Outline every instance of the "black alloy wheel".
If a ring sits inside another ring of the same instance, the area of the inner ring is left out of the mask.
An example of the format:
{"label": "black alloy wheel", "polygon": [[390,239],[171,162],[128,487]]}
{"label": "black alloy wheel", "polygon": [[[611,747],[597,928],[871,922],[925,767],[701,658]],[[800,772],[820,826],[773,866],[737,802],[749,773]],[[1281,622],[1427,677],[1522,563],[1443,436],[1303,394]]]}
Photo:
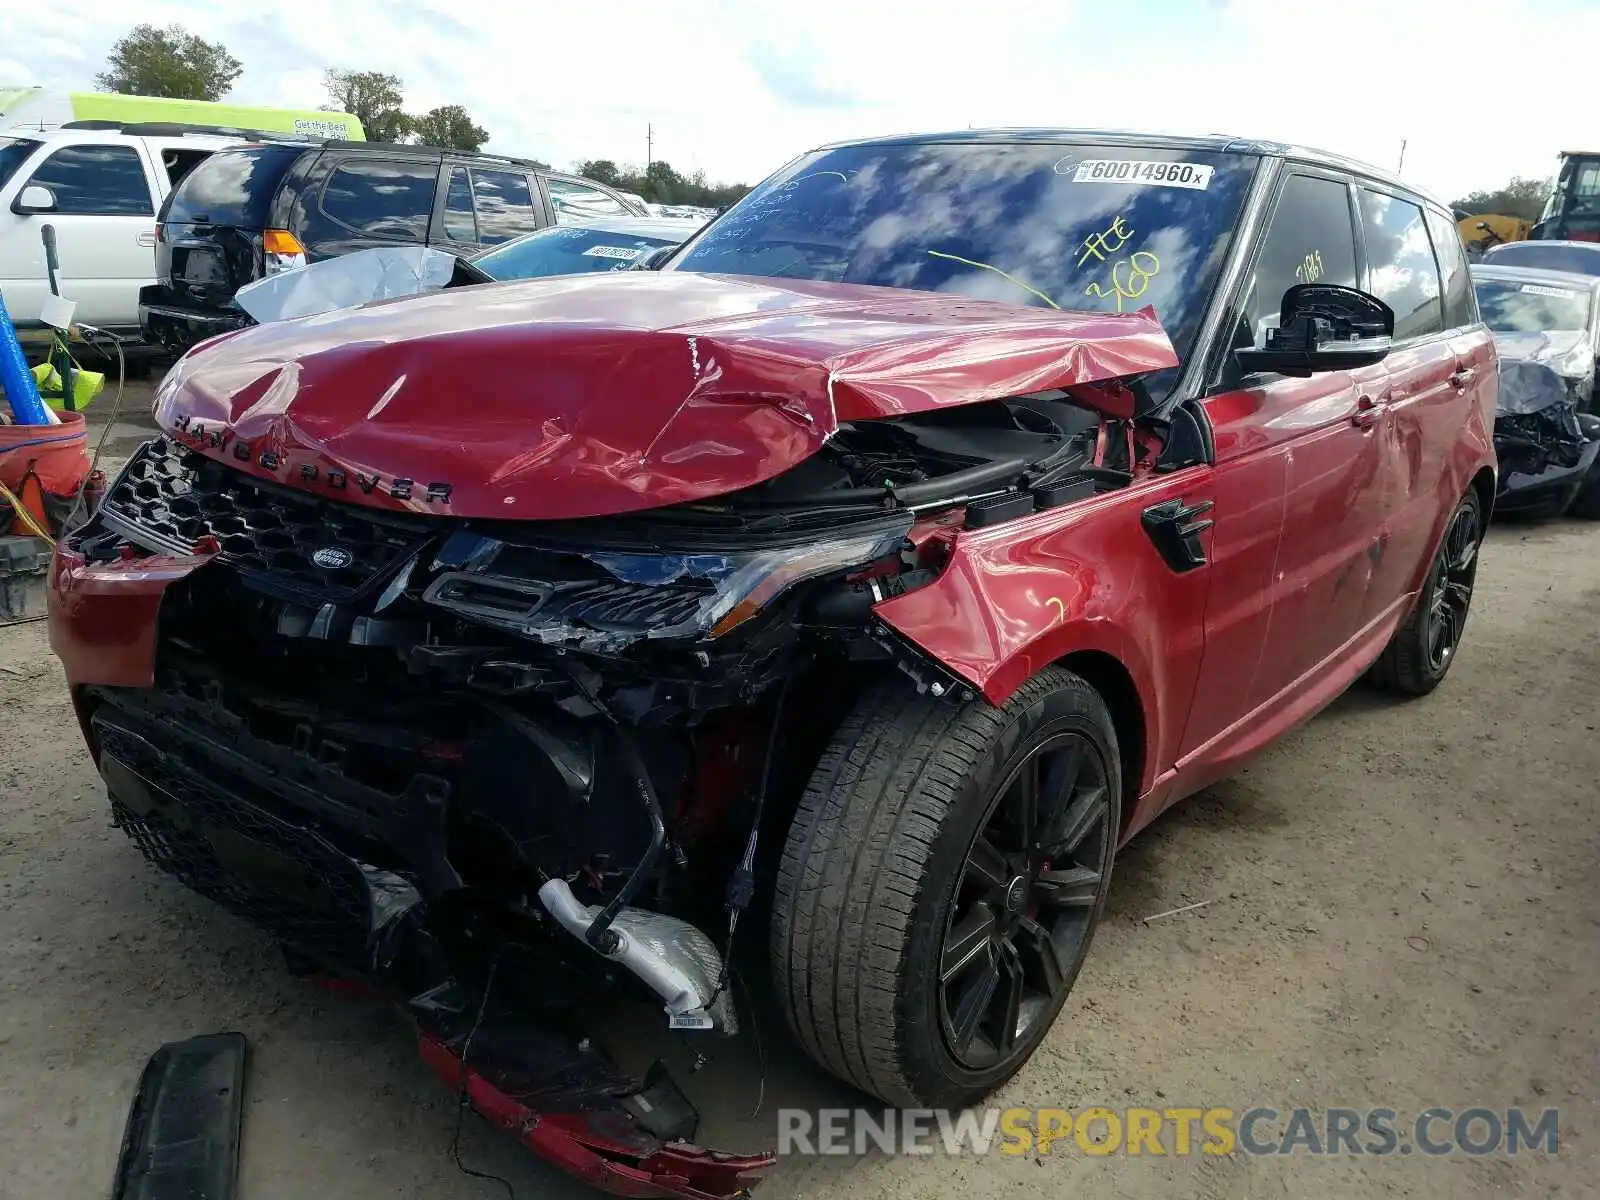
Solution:
{"label": "black alloy wheel", "polygon": [[1429,585],[1427,613],[1424,624],[1424,642],[1430,671],[1443,675],[1460,643],[1474,590],[1479,545],[1482,533],[1477,505],[1464,505],[1457,508],[1448,527]]}
{"label": "black alloy wheel", "polygon": [[941,1028],[951,1055],[967,1067],[980,1070],[998,1066],[1030,1047],[1037,1024],[1054,1016],[1086,951],[1114,841],[1107,770],[1097,747],[1081,733],[1068,730],[1039,745],[1003,785],[966,856],[946,928],[939,975]]}
{"label": "black alloy wheel", "polygon": [[1469,489],[1451,514],[1442,539],[1416,601],[1370,669],[1369,678],[1377,684],[1404,695],[1421,696],[1432,692],[1446,675],[1458,654],[1474,590],[1479,552],[1484,533],[1484,506],[1475,490]]}

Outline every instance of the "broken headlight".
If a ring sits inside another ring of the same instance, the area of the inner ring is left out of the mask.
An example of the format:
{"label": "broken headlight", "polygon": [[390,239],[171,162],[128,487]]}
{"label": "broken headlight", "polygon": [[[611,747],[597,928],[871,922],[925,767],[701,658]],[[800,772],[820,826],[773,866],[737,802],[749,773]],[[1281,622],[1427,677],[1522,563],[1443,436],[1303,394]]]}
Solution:
{"label": "broken headlight", "polygon": [[867,527],[797,544],[726,550],[644,551],[610,548],[579,549],[526,545],[459,530],[442,546],[434,564],[437,573],[424,590],[423,601],[463,617],[539,641],[598,651],[615,650],[639,640],[698,640],[723,636],[742,625],[795,585],[884,559],[900,551],[911,524],[910,514],[896,514]]}

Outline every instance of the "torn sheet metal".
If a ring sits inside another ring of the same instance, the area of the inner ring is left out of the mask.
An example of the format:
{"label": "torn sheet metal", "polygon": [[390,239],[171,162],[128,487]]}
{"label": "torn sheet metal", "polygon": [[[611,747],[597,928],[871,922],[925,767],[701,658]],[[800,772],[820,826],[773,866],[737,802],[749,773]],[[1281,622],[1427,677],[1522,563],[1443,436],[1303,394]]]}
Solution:
{"label": "torn sheet metal", "polygon": [[312,316],[374,301],[413,296],[445,288],[455,276],[460,259],[454,254],[426,246],[400,246],[366,249],[259,279],[239,289],[234,300],[256,322],[265,323]]}
{"label": "torn sheet metal", "polygon": [[1584,331],[1546,331],[1533,333],[1500,333],[1495,338],[1500,365],[1500,387],[1497,413],[1501,415],[1530,414],[1563,402],[1581,409],[1587,407],[1592,395],[1596,365],[1594,348]]}
{"label": "torn sheet metal", "polygon": [[189,446],[255,475],[372,507],[519,520],[611,515],[722,495],[771,479],[817,452],[842,423],[893,417],[1060,388],[1109,415],[1124,415],[1125,391],[1088,386],[1172,367],[1177,358],[1153,311],[1117,314],[1054,311],[888,288],[677,273],[610,272],[445,291],[241,331],[196,348],[174,368],[157,394],[156,419]]}

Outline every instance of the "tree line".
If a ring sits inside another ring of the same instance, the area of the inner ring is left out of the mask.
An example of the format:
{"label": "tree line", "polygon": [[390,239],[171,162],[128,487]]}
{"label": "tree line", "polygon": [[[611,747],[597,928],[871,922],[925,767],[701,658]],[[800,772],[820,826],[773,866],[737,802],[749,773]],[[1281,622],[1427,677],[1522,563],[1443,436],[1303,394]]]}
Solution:
{"label": "tree line", "polygon": [[719,208],[734,203],[750,190],[749,185],[708,183],[704,171],[696,171],[688,176],[682,176],[665,161],[657,160],[645,167],[621,166],[610,160],[585,160],[574,165],[574,173],[655,203]]}
{"label": "tree line", "polygon": [[[140,23],[115,43],[95,83],[105,90],[125,94],[214,101],[224,98],[242,73],[244,65],[219,42],[208,42],[177,24],[163,28]],[[329,68],[324,73],[325,110],[351,113],[361,121],[369,140],[438,146],[470,153],[478,151],[490,136],[461,104],[447,104],[419,114],[405,111],[403,79],[390,73]],[[593,160],[578,164],[574,172],[658,203],[718,207],[733,202],[749,190],[746,185],[710,184],[702,171],[684,178],[665,162],[650,163],[647,169],[619,165],[607,160]]]}
{"label": "tree line", "polygon": [[1499,189],[1474,191],[1452,202],[1452,207],[1465,215],[1489,214],[1510,216],[1530,221],[1538,220],[1554,185],[1550,179],[1533,179],[1517,176]]}

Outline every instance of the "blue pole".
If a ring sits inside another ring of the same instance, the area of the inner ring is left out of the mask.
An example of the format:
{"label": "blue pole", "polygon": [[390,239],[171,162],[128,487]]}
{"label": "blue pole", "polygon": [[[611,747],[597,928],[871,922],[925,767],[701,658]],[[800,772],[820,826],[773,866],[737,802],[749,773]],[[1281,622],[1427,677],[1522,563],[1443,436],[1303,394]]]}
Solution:
{"label": "blue pole", "polygon": [[1,295],[0,298],[0,387],[4,392],[16,422],[23,425],[45,425],[50,423],[45,406],[37,391],[36,382],[28,367],[18,338]]}

